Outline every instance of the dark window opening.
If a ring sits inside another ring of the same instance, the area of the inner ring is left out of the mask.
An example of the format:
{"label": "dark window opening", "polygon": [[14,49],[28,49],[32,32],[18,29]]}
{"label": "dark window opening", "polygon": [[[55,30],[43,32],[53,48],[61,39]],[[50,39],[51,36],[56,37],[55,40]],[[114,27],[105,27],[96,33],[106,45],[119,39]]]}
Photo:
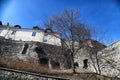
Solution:
{"label": "dark window opening", "polygon": [[43,42],[47,42],[46,38],[45,40],[44,38]]}
{"label": "dark window opening", "polygon": [[116,47],[112,48],[112,51],[116,50],[115,49],[115,48]]}
{"label": "dark window opening", "polygon": [[2,26],[2,21],[0,21],[0,25]]}
{"label": "dark window opening", "polygon": [[14,35],[16,32],[14,29],[11,34],[12,35]]}
{"label": "dark window opening", "polygon": [[52,61],[51,64],[52,64],[52,68],[56,69],[60,69],[60,63],[58,62]]}
{"label": "dark window opening", "polygon": [[25,54],[26,53],[28,48],[28,44],[26,42],[24,45],[24,50],[23,48],[22,54]]}
{"label": "dark window opening", "polygon": [[47,32],[46,34],[45,32],[44,36],[48,36]]}
{"label": "dark window opening", "polygon": [[36,47],[35,50],[36,52],[41,54],[45,55],[45,54],[44,50],[40,47]]}
{"label": "dark window opening", "polygon": [[33,31],[32,36],[36,36],[36,32],[34,32]]}
{"label": "dark window opening", "polygon": [[12,40],[12,38],[9,38],[9,40]]}
{"label": "dark window opening", "polygon": [[0,33],[1,33],[3,29],[0,29]]}
{"label": "dark window opening", "polygon": [[47,65],[48,63],[48,59],[46,58],[41,58],[40,61],[41,64]]}
{"label": "dark window opening", "polygon": [[84,66],[82,67],[86,69],[88,68],[88,59],[84,59],[83,62]]}
{"label": "dark window opening", "polygon": [[75,68],[78,68],[79,67],[78,62],[75,62],[74,64]]}

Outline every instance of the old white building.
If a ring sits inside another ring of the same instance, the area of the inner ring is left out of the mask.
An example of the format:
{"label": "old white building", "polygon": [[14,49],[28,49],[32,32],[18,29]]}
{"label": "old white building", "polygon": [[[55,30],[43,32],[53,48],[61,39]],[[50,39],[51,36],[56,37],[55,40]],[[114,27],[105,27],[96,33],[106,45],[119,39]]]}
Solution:
{"label": "old white building", "polygon": [[53,32],[52,30],[48,29],[42,30],[44,29],[35,29],[21,28],[18,26],[19,27],[15,26],[17,27],[9,26],[4,26],[0,25],[0,36],[5,37],[3,38],[12,40],[23,41],[32,41],[41,42],[54,45],[61,46],[61,41],[59,37],[60,37],[59,33]]}
{"label": "old white building", "polygon": [[74,58],[75,68],[76,66],[76,71],[81,72],[88,72],[86,73],[90,72],[95,73],[93,72],[98,73],[100,74],[100,70],[98,62],[100,62],[98,60],[98,56],[97,52],[100,51],[106,47],[106,46],[102,44],[97,41],[88,39],[87,39],[83,41],[83,45],[81,49],[79,49],[79,51],[75,54]]}

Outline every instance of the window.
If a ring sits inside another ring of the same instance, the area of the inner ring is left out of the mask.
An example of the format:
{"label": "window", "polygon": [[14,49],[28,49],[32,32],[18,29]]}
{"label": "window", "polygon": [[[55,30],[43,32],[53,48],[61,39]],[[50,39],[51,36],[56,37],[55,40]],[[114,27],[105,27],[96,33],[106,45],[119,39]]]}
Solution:
{"label": "window", "polygon": [[29,47],[27,43],[25,43],[24,46],[22,53],[22,54],[26,54],[28,47]]}
{"label": "window", "polygon": [[41,64],[47,65],[48,63],[48,58],[41,58],[40,61]]}
{"label": "window", "polygon": [[46,38],[45,40],[44,38],[43,42],[47,42]]}
{"label": "window", "polygon": [[12,35],[14,35],[16,32],[14,29],[11,34]]}
{"label": "window", "polygon": [[79,66],[78,62],[75,62],[74,64],[75,68],[78,68]]}
{"label": "window", "polygon": [[48,36],[47,32],[46,34],[45,32],[44,36]]}
{"label": "window", "polygon": [[84,66],[82,67],[86,69],[88,68],[88,59],[84,59],[83,62]]}
{"label": "window", "polygon": [[2,29],[0,29],[0,34],[2,31]]}
{"label": "window", "polygon": [[32,36],[36,36],[36,32],[34,32],[33,31]]}
{"label": "window", "polygon": [[56,61],[51,61],[52,68],[56,69],[60,69],[60,63]]}

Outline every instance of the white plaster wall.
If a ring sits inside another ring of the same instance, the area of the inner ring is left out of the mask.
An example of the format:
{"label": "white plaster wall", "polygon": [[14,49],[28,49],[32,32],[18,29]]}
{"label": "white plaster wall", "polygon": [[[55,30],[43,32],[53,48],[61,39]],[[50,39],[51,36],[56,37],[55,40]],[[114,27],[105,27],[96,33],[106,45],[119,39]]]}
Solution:
{"label": "white plaster wall", "polygon": [[11,39],[16,40],[29,41],[35,41],[42,42],[43,37],[43,33],[39,32],[40,33],[36,32],[36,36],[32,36],[32,33],[34,32],[30,31],[17,31],[15,35],[11,35],[10,37],[14,37]]}
{"label": "white plaster wall", "polygon": [[61,43],[61,40],[55,36],[50,34],[50,36],[49,34],[46,38],[46,36],[43,38],[47,40],[48,41],[44,43],[46,43],[55,45],[59,45],[60,47]]}
{"label": "white plaster wall", "polygon": [[[2,36],[6,38],[7,39],[17,40],[20,41],[18,40],[25,41],[36,41],[45,43],[54,45],[61,46],[61,40],[59,38],[55,37],[60,35],[59,34],[55,34],[56,36],[52,35],[53,34],[48,34],[48,36],[44,36],[44,32],[42,31],[40,31],[36,30],[38,31],[34,30],[25,30],[27,31],[23,30],[19,30],[15,29],[16,31],[16,33],[12,35],[13,34],[11,34],[13,30],[9,30],[7,27],[7,29],[3,29],[1,33],[0,32],[0,36]],[[31,35],[33,34],[31,33],[36,32],[36,35],[34,36]],[[46,39],[47,41],[48,42],[44,42],[43,39]]]}
{"label": "white plaster wall", "polygon": [[4,29],[6,30],[2,30],[0,34],[0,36],[3,36],[3,38],[6,34],[7,36],[8,30],[9,29]]}

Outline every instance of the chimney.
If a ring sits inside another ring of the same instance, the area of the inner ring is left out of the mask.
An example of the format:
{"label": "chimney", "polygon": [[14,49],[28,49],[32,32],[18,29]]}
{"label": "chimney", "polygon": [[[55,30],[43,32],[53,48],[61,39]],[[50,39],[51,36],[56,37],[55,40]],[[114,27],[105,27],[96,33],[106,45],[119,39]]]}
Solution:
{"label": "chimney", "polygon": [[0,21],[0,26],[2,26],[2,21]]}
{"label": "chimney", "polygon": [[87,41],[87,45],[90,47],[94,47],[91,40],[90,39]]}
{"label": "chimney", "polygon": [[6,26],[9,26],[9,22],[7,22]]}

